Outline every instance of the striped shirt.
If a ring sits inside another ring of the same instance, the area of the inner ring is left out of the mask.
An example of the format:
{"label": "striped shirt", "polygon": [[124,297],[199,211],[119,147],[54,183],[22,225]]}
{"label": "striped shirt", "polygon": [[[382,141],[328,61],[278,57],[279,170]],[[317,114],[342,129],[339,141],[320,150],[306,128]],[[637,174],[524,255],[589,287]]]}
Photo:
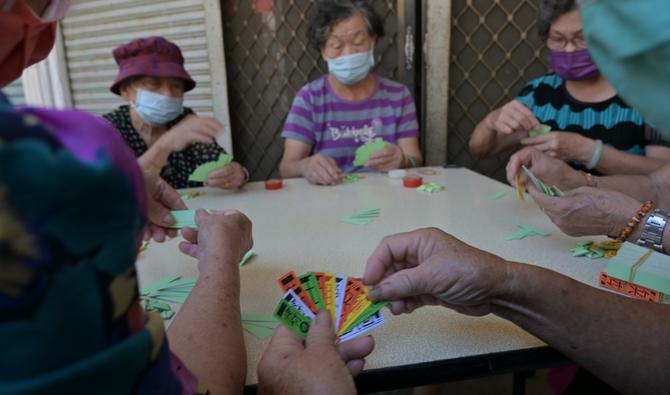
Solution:
{"label": "striped shirt", "polygon": [[[640,113],[632,108],[617,95],[605,101],[592,103],[582,102],[572,97],[566,89],[564,80],[557,75],[549,74],[531,81],[522,91],[517,99],[531,110],[540,123],[550,126],[552,130],[574,132],[589,138],[602,140],[607,145],[631,154],[644,155],[646,145],[669,145],[656,129],[646,124]],[[578,163],[573,165],[579,168]]]}
{"label": "striped shirt", "polygon": [[359,101],[349,101],[337,96],[328,80],[328,74],[304,86],[297,94],[285,123],[282,137],[299,141],[312,146],[312,154],[318,153],[332,157],[343,171],[350,172],[354,170],[353,163],[356,149],[367,142],[379,137],[390,143],[397,144],[397,140],[404,138],[418,138],[419,132],[415,106],[413,99],[407,87],[400,83],[376,76],[377,84],[373,93],[369,98]]}

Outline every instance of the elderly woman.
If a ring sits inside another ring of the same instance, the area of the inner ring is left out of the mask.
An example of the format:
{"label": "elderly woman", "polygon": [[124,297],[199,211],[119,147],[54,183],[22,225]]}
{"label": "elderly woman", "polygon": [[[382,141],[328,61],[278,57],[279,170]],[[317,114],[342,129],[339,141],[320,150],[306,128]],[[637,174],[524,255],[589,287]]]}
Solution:
{"label": "elderly woman", "polygon": [[[103,116],[112,123],[138,158],[141,166],[146,170],[157,172],[174,188],[183,188],[200,185],[187,179],[199,165],[216,160],[224,151],[213,138],[224,129],[215,119],[196,116],[191,109],[182,106],[184,93],[193,89],[197,85],[184,68],[184,61],[180,50],[176,45],[161,37],[151,37],[136,40],[118,47],[112,52],[120,70],[110,90],[129,103]],[[205,186],[233,189],[243,186],[248,179],[248,172],[238,163],[232,162],[223,168],[209,173]]]}
{"label": "elderly woman", "polygon": [[316,184],[337,184],[342,173],[358,170],[353,164],[356,149],[369,141],[380,138],[393,145],[373,154],[362,170],[374,170],[384,172],[394,169],[420,166],[422,161],[418,140],[419,132],[414,103],[411,94],[405,86],[374,74],[374,48],[377,41],[384,33],[382,21],[367,2],[362,0],[321,0],[317,4],[308,26],[308,39],[320,52],[323,59],[327,62],[329,73],[303,87],[297,95],[284,126],[285,150],[280,166],[280,172],[283,177],[306,177],[309,182]]}
{"label": "elderly woman", "polygon": [[[570,162],[575,168],[592,171],[597,174],[647,174],[664,165],[670,158],[667,138],[663,140],[657,130],[645,123],[642,116],[619,97],[614,89],[601,73],[591,58],[584,40],[582,22],[574,0],[543,0],[540,4],[538,23],[539,35],[549,48],[549,62],[555,74],[545,75],[529,83],[517,98],[491,113],[478,124],[470,140],[470,148],[473,153],[482,157],[490,156],[520,144],[536,148],[562,160]],[[548,125],[552,131],[544,135],[529,137],[529,131],[538,128],[542,124]]]}

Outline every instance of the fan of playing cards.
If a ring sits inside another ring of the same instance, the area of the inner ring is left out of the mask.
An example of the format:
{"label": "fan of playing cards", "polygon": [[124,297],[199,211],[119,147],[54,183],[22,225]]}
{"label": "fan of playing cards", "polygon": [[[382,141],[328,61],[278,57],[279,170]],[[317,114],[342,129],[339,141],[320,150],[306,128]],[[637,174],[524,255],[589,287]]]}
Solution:
{"label": "fan of playing cards", "polygon": [[367,296],[367,289],[362,283],[362,279],[320,272],[311,272],[298,276],[293,272],[289,272],[279,278],[279,284],[285,293],[273,313],[279,320],[302,338],[305,339],[311,323],[320,310],[327,310],[331,315],[335,328],[338,341],[346,341],[361,335],[370,330],[384,324],[384,318],[381,311],[389,302],[371,302]]}

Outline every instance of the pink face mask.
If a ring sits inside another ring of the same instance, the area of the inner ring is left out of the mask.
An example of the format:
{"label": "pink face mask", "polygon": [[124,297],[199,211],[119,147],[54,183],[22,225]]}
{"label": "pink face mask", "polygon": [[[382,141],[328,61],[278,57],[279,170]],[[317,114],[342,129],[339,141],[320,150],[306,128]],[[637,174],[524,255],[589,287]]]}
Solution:
{"label": "pink face mask", "polygon": [[0,44],[0,89],[21,76],[23,69],[46,58],[51,50],[55,42],[56,22],[63,18],[70,4],[69,0],[52,0],[42,17],[37,16],[24,0],[0,0]]}

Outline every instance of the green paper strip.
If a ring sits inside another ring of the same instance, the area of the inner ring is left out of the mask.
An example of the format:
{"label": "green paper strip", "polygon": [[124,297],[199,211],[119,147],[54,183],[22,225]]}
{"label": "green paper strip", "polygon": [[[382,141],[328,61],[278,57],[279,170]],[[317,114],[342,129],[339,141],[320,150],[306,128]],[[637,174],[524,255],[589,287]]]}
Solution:
{"label": "green paper strip", "polygon": [[489,196],[489,199],[492,200],[498,200],[506,196],[507,194],[507,192],[503,191],[499,191]]}
{"label": "green paper strip", "polygon": [[258,338],[263,340],[268,338],[272,336],[274,329],[266,328],[267,327],[258,326],[243,322],[242,325],[243,329],[252,335]]}
{"label": "green paper strip", "polygon": [[307,273],[297,278],[301,281],[302,288],[307,292],[319,309],[325,310],[327,307],[323,299],[323,295],[318,282],[314,273]]}
{"label": "green paper strip", "polygon": [[508,235],[504,237],[504,240],[510,241],[513,240],[521,240],[527,237],[538,236],[547,237],[552,234],[539,229],[529,225],[521,224],[516,226],[520,229],[516,232]]}
{"label": "green paper strip", "polygon": [[240,266],[245,266],[248,262],[251,259],[257,255],[253,250],[248,250],[243,257],[239,265]]}
{"label": "green paper strip", "polygon": [[305,340],[311,324],[311,319],[305,316],[283,299],[281,299],[278,304],[273,314],[278,320],[303,339]]}

